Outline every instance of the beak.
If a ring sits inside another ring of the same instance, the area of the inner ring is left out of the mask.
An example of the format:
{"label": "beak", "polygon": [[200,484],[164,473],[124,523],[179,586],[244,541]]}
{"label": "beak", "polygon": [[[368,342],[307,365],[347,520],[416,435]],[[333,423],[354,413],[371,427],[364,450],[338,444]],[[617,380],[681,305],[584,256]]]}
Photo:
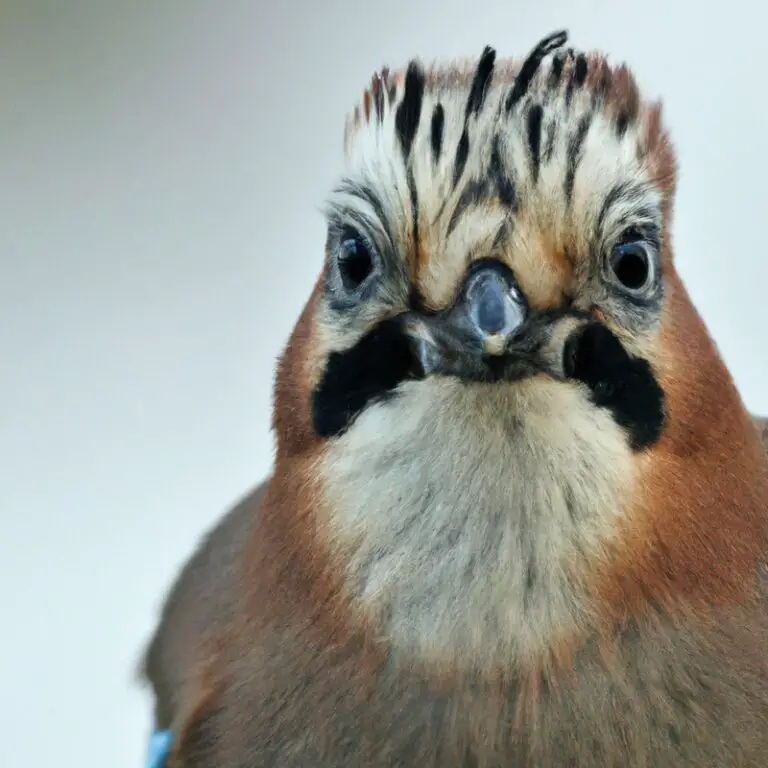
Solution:
{"label": "beak", "polygon": [[498,261],[489,259],[476,262],[468,269],[452,306],[437,312],[427,313],[415,312],[410,314],[406,324],[415,341],[419,358],[425,375],[439,373],[484,378],[481,372],[496,359],[501,360],[507,355],[514,340],[518,338],[525,328],[529,312],[527,303],[510,269]]}
{"label": "beak", "polygon": [[501,355],[506,351],[508,343],[524,324],[528,313],[526,303],[511,276],[492,264],[483,266],[468,277],[465,286],[463,304],[470,321],[472,330],[485,355]]}
{"label": "beak", "polygon": [[453,305],[444,310],[432,313],[410,312],[406,321],[407,331],[413,340],[423,375],[443,374],[476,381],[516,380],[542,371],[561,378],[561,333],[555,331],[563,317],[563,311],[532,312],[524,295],[509,268],[497,260],[486,259],[476,262],[468,269]]}

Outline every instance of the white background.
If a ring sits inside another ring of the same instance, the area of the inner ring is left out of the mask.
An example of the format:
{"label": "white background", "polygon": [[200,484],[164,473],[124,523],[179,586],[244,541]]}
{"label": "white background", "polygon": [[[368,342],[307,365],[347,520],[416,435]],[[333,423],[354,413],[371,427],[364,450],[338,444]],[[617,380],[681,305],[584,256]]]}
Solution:
{"label": "white background", "polygon": [[150,719],[150,697],[134,683],[134,669],[165,589],[202,532],[270,468],[269,412],[274,362],[320,268],[324,232],[318,209],[339,165],[344,117],[376,68],[419,54],[426,58],[480,53],[486,42],[505,55],[525,53],[542,35],[566,26],[578,48],[600,47],[630,62],[649,93],[663,96],[682,166],[676,230],[678,265],[751,409],[768,413],[768,355],[764,355],[768,318],[761,308],[768,276],[768,108],[765,66],[765,13],[756,0],[715,4],[597,1],[318,0],[266,2],[238,0],[0,0],[0,686],[0,763],[5,766],[139,768]]}

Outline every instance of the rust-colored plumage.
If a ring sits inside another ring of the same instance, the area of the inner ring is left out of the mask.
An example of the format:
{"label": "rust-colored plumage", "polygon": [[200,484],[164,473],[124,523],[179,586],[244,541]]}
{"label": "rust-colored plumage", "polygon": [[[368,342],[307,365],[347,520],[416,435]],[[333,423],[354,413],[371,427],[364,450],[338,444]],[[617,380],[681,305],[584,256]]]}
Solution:
{"label": "rust-colored plumage", "polygon": [[413,61],[402,72],[376,74],[345,128],[345,171],[329,202],[325,264],[277,368],[273,425],[278,442],[274,474],[223,521],[187,566],[172,592],[145,661],[157,698],[156,724],[176,734],[170,768],[301,766],[760,766],[768,753],[768,629],[763,560],[768,547],[768,422],[749,415],[675,268],[670,236],[677,165],[659,105],[644,102],[629,68],[565,48],[564,32],[544,39],[525,60],[499,61],[490,47],[473,63],[425,69]]}

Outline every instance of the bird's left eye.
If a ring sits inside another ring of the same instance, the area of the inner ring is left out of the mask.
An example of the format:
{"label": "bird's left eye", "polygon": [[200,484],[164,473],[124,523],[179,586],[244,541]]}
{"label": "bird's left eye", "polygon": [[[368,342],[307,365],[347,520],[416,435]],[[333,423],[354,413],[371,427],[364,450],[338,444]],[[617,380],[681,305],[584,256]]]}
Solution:
{"label": "bird's left eye", "polygon": [[375,262],[373,252],[362,236],[352,230],[345,232],[340,242],[337,262],[342,284],[345,290],[350,293],[355,293],[365,283],[375,270]]}
{"label": "bird's left eye", "polygon": [[613,279],[626,291],[633,294],[638,294],[644,291],[651,285],[654,278],[654,268],[652,259],[647,246],[642,240],[632,240],[617,244],[612,250],[609,260],[609,268]]}

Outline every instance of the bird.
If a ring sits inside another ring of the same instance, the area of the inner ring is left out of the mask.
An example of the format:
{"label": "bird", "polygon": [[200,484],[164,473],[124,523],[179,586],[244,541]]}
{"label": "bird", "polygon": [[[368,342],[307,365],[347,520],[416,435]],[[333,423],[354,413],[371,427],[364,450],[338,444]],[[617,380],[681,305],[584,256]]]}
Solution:
{"label": "bird", "polygon": [[678,160],[659,102],[645,99],[630,68],[601,53],[575,50],[565,29],[542,38],[526,55],[501,60],[489,45],[476,58],[426,65],[414,57],[398,70],[378,70],[345,123],[342,168],[324,206],[327,230],[319,274],[276,367],[274,391],[275,460],[271,474],[211,531],[177,577],[144,656],[142,673],[155,692],[155,730],[170,734],[167,768],[469,766],[759,766],[768,754],[768,670],[765,554],[768,549],[768,421],[749,412],[676,268],[672,238]]}

